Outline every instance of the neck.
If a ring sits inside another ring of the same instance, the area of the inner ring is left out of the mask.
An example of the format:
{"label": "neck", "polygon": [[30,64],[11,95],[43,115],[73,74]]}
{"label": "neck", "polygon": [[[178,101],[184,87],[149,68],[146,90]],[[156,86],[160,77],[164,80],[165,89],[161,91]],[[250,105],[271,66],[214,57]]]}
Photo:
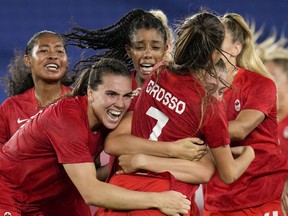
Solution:
{"label": "neck", "polygon": [[227,79],[228,83],[232,84],[233,81],[235,77],[238,72],[238,68],[231,65],[231,67],[227,67],[228,74]]}
{"label": "neck", "polygon": [[143,84],[145,80],[141,78],[139,74],[136,72],[135,76],[135,80],[137,84],[138,87],[142,87]]}
{"label": "neck", "polygon": [[38,102],[40,107],[44,107],[48,105],[61,96],[62,92],[62,86],[60,82],[52,84],[46,84],[41,83],[41,84],[35,82],[34,87],[34,95]]}

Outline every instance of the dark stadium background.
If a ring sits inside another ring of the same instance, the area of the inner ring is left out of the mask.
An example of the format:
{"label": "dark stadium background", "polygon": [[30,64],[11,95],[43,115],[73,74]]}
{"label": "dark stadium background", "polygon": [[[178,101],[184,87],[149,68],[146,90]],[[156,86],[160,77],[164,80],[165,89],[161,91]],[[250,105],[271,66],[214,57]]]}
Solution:
{"label": "dark stadium background", "polygon": [[[152,9],[160,9],[164,11],[169,19],[169,24],[197,11],[202,6],[207,8],[220,14],[227,12],[235,12],[240,14],[247,20],[254,20],[258,28],[263,25],[266,27],[262,38],[266,37],[274,27],[280,33],[287,35],[288,9],[288,0],[187,0],[45,0],[0,0],[0,73],[1,77],[7,74],[7,67],[13,55],[13,49],[19,49],[24,50],[26,43],[33,34],[44,29],[55,31],[61,33],[67,32],[71,26],[71,22],[75,22],[82,27],[93,29],[107,26],[117,21],[126,13],[133,8]],[[70,66],[78,60],[80,53],[74,49],[69,48],[68,51]],[[3,102],[7,96],[2,85],[0,91],[0,102]]]}

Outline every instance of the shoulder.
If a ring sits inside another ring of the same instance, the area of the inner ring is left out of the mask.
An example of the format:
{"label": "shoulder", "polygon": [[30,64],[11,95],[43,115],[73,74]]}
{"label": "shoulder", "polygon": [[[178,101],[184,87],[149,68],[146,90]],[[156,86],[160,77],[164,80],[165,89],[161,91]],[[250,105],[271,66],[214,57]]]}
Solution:
{"label": "shoulder", "polygon": [[30,103],[34,103],[34,98],[30,98],[33,96],[32,91],[32,89],[28,89],[23,93],[13,96],[10,97],[5,100],[4,101],[1,105],[3,107],[20,106],[27,106],[27,103],[32,104]]}
{"label": "shoulder", "polygon": [[[266,88],[275,88],[276,90],[276,85],[274,81],[271,79],[260,74],[256,72],[240,68],[239,71],[238,83],[239,82],[240,82],[244,85],[249,86],[253,86],[263,88],[263,91]],[[264,87],[265,85],[265,88]]]}

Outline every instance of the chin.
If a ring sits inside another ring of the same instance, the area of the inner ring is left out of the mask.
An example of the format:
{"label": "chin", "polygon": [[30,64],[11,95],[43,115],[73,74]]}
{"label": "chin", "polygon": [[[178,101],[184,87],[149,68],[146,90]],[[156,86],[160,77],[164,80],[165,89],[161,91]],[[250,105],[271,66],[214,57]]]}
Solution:
{"label": "chin", "polygon": [[111,129],[111,130],[116,128],[118,125],[120,121],[113,123],[112,122],[108,122],[105,124],[104,125],[106,128]]}

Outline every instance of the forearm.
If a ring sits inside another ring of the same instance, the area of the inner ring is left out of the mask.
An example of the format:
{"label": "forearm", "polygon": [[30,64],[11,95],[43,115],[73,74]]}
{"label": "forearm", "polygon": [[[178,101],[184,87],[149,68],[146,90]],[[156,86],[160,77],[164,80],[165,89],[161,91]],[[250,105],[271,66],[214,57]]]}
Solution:
{"label": "forearm", "polygon": [[234,173],[234,178],[237,179],[244,173],[249,166],[253,160],[255,156],[253,149],[251,147],[247,146],[244,151],[240,156],[235,159],[235,163],[233,171]]}
{"label": "forearm", "polygon": [[153,141],[128,134],[123,134],[116,137],[111,137],[113,138],[107,137],[107,138],[105,142],[105,151],[106,153],[111,155],[118,156],[128,154],[138,154],[142,153],[144,154],[158,156],[167,157],[171,157],[172,155],[171,144],[168,142]]}
{"label": "forearm", "polygon": [[168,158],[158,157],[140,154],[135,157],[139,157],[137,158],[135,163],[139,170],[141,169],[157,173],[168,171],[175,176],[175,178],[179,180],[187,183],[196,184],[207,183],[211,178],[214,172],[215,167],[211,160],[206,155],[199,161],[192,161],[174,158]]}
{"label": "forearm", "polygon": [[105,184],[100,182],[89,188],[91,189],[94,188],[95,190],[90,191],[90,198],[86,200],[87,204],[105,208],[108,208],[118,210],[144,209],[153,208],[158,208],[157,202],[158,203],[157,197],[155,193],[137,192],[128,190],[115,186],[111,184]]}

